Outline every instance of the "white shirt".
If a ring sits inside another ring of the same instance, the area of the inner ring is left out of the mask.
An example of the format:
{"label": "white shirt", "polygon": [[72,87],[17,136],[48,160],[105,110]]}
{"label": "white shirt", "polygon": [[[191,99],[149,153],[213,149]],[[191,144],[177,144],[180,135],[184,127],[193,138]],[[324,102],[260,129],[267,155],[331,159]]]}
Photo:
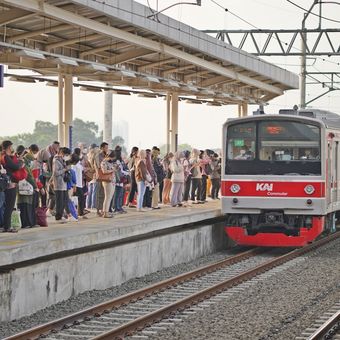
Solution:
{"label": "white shirt", "polygon": [[83,187],[83,167],[79,161],[76,165],[72,165],[72,169],[75,171],[76,179],[76,187],[81,188]]}

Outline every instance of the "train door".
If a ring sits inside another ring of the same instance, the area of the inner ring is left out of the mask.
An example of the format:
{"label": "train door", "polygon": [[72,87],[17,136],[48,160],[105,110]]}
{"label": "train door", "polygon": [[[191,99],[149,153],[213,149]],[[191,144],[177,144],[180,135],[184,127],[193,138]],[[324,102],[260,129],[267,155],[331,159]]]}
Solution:
{"label": "train door", "polygon": [[332,145],[331,146],[332,142],[331,140],[328,140],[327,149],[327,162],[326,160],[327,168],[327,190],[326,188],[327,196],[327,204],[329,205],[331,204],[332,196],[332,192],[331,194],[332,188]]}
{"label": "train door", "polygon": [[337,169],[338,161],[338,141],[331,143],[333,144],[332,149],[332,201],[333,205],[337,205],[338,195],[338,173]]}

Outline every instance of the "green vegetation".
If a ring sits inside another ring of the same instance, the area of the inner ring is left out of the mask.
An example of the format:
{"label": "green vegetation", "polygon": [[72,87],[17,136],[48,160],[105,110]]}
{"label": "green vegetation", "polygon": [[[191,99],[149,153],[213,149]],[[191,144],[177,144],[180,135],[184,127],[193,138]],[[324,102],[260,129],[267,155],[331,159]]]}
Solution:
{"label": "green vegetation", "polygon": [[[44,148],[54,141],[58,139],[58,127],[50,122],[40,121],[36,121],[34,129],[32,133],[25,133],[12,136],[8,136],[0,137],[0,141],[5,140],[11,140],[15,146],[21,145],[28,146],[32,144],[37,144],[40,148]],[[99,145],[102,141],[102,131],[99,131],[99,127],[96,123],[82,120],[77,118],[73,122],[73,147],[75,147],[81,142],[88,146],[94,143]],[[118,145],[122,146],[124,151],[124,139],[119,136],[114,137],[112,145],[114,146]]]}

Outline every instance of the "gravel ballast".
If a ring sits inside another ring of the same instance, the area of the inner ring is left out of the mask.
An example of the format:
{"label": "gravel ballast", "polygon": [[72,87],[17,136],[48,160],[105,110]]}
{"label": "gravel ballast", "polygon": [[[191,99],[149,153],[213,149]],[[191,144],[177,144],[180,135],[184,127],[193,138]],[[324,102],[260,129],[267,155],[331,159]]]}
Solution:
{"label": "gravel ballast", "polygon": [[340,299],[340,240],[338,240],[310,255],[305,255],[306,259],[266,279],[253,284],[249,288],[242,291],[213,304],[203,310],[187,317],[183,321],[152,337],[152,339],[208,339],[241,340],[250,339],[267,340],[271,339],[280,340],[293,339],[298,336],[326,311]]}
{"label": "gravel ballast", "polygon": [[[252,285],[240,292],[236,292],[231,296],[227,297],[221,302],[217,302],[187,318],[174,326],[169,327],[166,331],[157,333],[152,339],[248,339],[266,340],[271,339],[293,339],[299,335],[340,298],[340,239],[310,255],[306,255],[304,259],[286,269]],[[10,322],[0,323],[0,338],[5,337],[34,326],[72,313],[145,286],[196,268],[211,262],[220,260],[228,255],[232,255],[231,250],[211,255],[186,264],[177,265],[147,276],[131,280],[120,286],[100,291],[87,292],[36,313],[31,316]]]}
{"label": "gravel ballast", "polygon": [[185,272],[195,269],[204,265],[224,259],[228,256],[232,256],[245,249],[236,247],[231,250],[227,250],[200,258],[189,263],[182,264],[173,266],[143,277],[132,279],[121,285],[102,290],[95,290],[86,292],[54,305],[37,312],[32,315],[8,322],[0,322],[0,339],[8,336],[17,333],[35,326],[67,315],[92,306],[146,286]]}

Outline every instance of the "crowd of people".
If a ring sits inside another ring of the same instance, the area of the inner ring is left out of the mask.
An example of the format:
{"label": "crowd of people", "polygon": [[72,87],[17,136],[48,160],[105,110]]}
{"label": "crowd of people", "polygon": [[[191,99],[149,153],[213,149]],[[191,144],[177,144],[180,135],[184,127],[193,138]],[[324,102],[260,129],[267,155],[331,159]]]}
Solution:
{"label": "crowd of people", "polygon": [[160,204],[175,207],[206,203],[208,194],[213,200],[219,198],[221,171],[221,160],[219,155],[211,150],[202,150],[194,149],[182,152],[168,153],[161,159],[159,147],[144,150],[137,147],[132,148],[130,155],[123,155],[121,146],[116,146],[113,150],[109,150],[109,145],[104,142],[99,146],[92,144],[88,150],[82,143],[72,151],[66,147],[61,147],[59,142],[55,141],[46,148],[41,149],[35,143],[26,148],[20,144],[14,151],[12,142],[7,140],[1,143],[0,174],[0,224],[4,232],[16,232],[17,228],[13,228],[13,211],[19,214],[22,228],[28,228],[37,225],[48,225],[40,215],[55,216],[55,220],[61,223],[87,218],[87,214],[93,210],[102,218],[113,218],[115,214],[125,214],[130,207],[139,212],[161,209]]}

